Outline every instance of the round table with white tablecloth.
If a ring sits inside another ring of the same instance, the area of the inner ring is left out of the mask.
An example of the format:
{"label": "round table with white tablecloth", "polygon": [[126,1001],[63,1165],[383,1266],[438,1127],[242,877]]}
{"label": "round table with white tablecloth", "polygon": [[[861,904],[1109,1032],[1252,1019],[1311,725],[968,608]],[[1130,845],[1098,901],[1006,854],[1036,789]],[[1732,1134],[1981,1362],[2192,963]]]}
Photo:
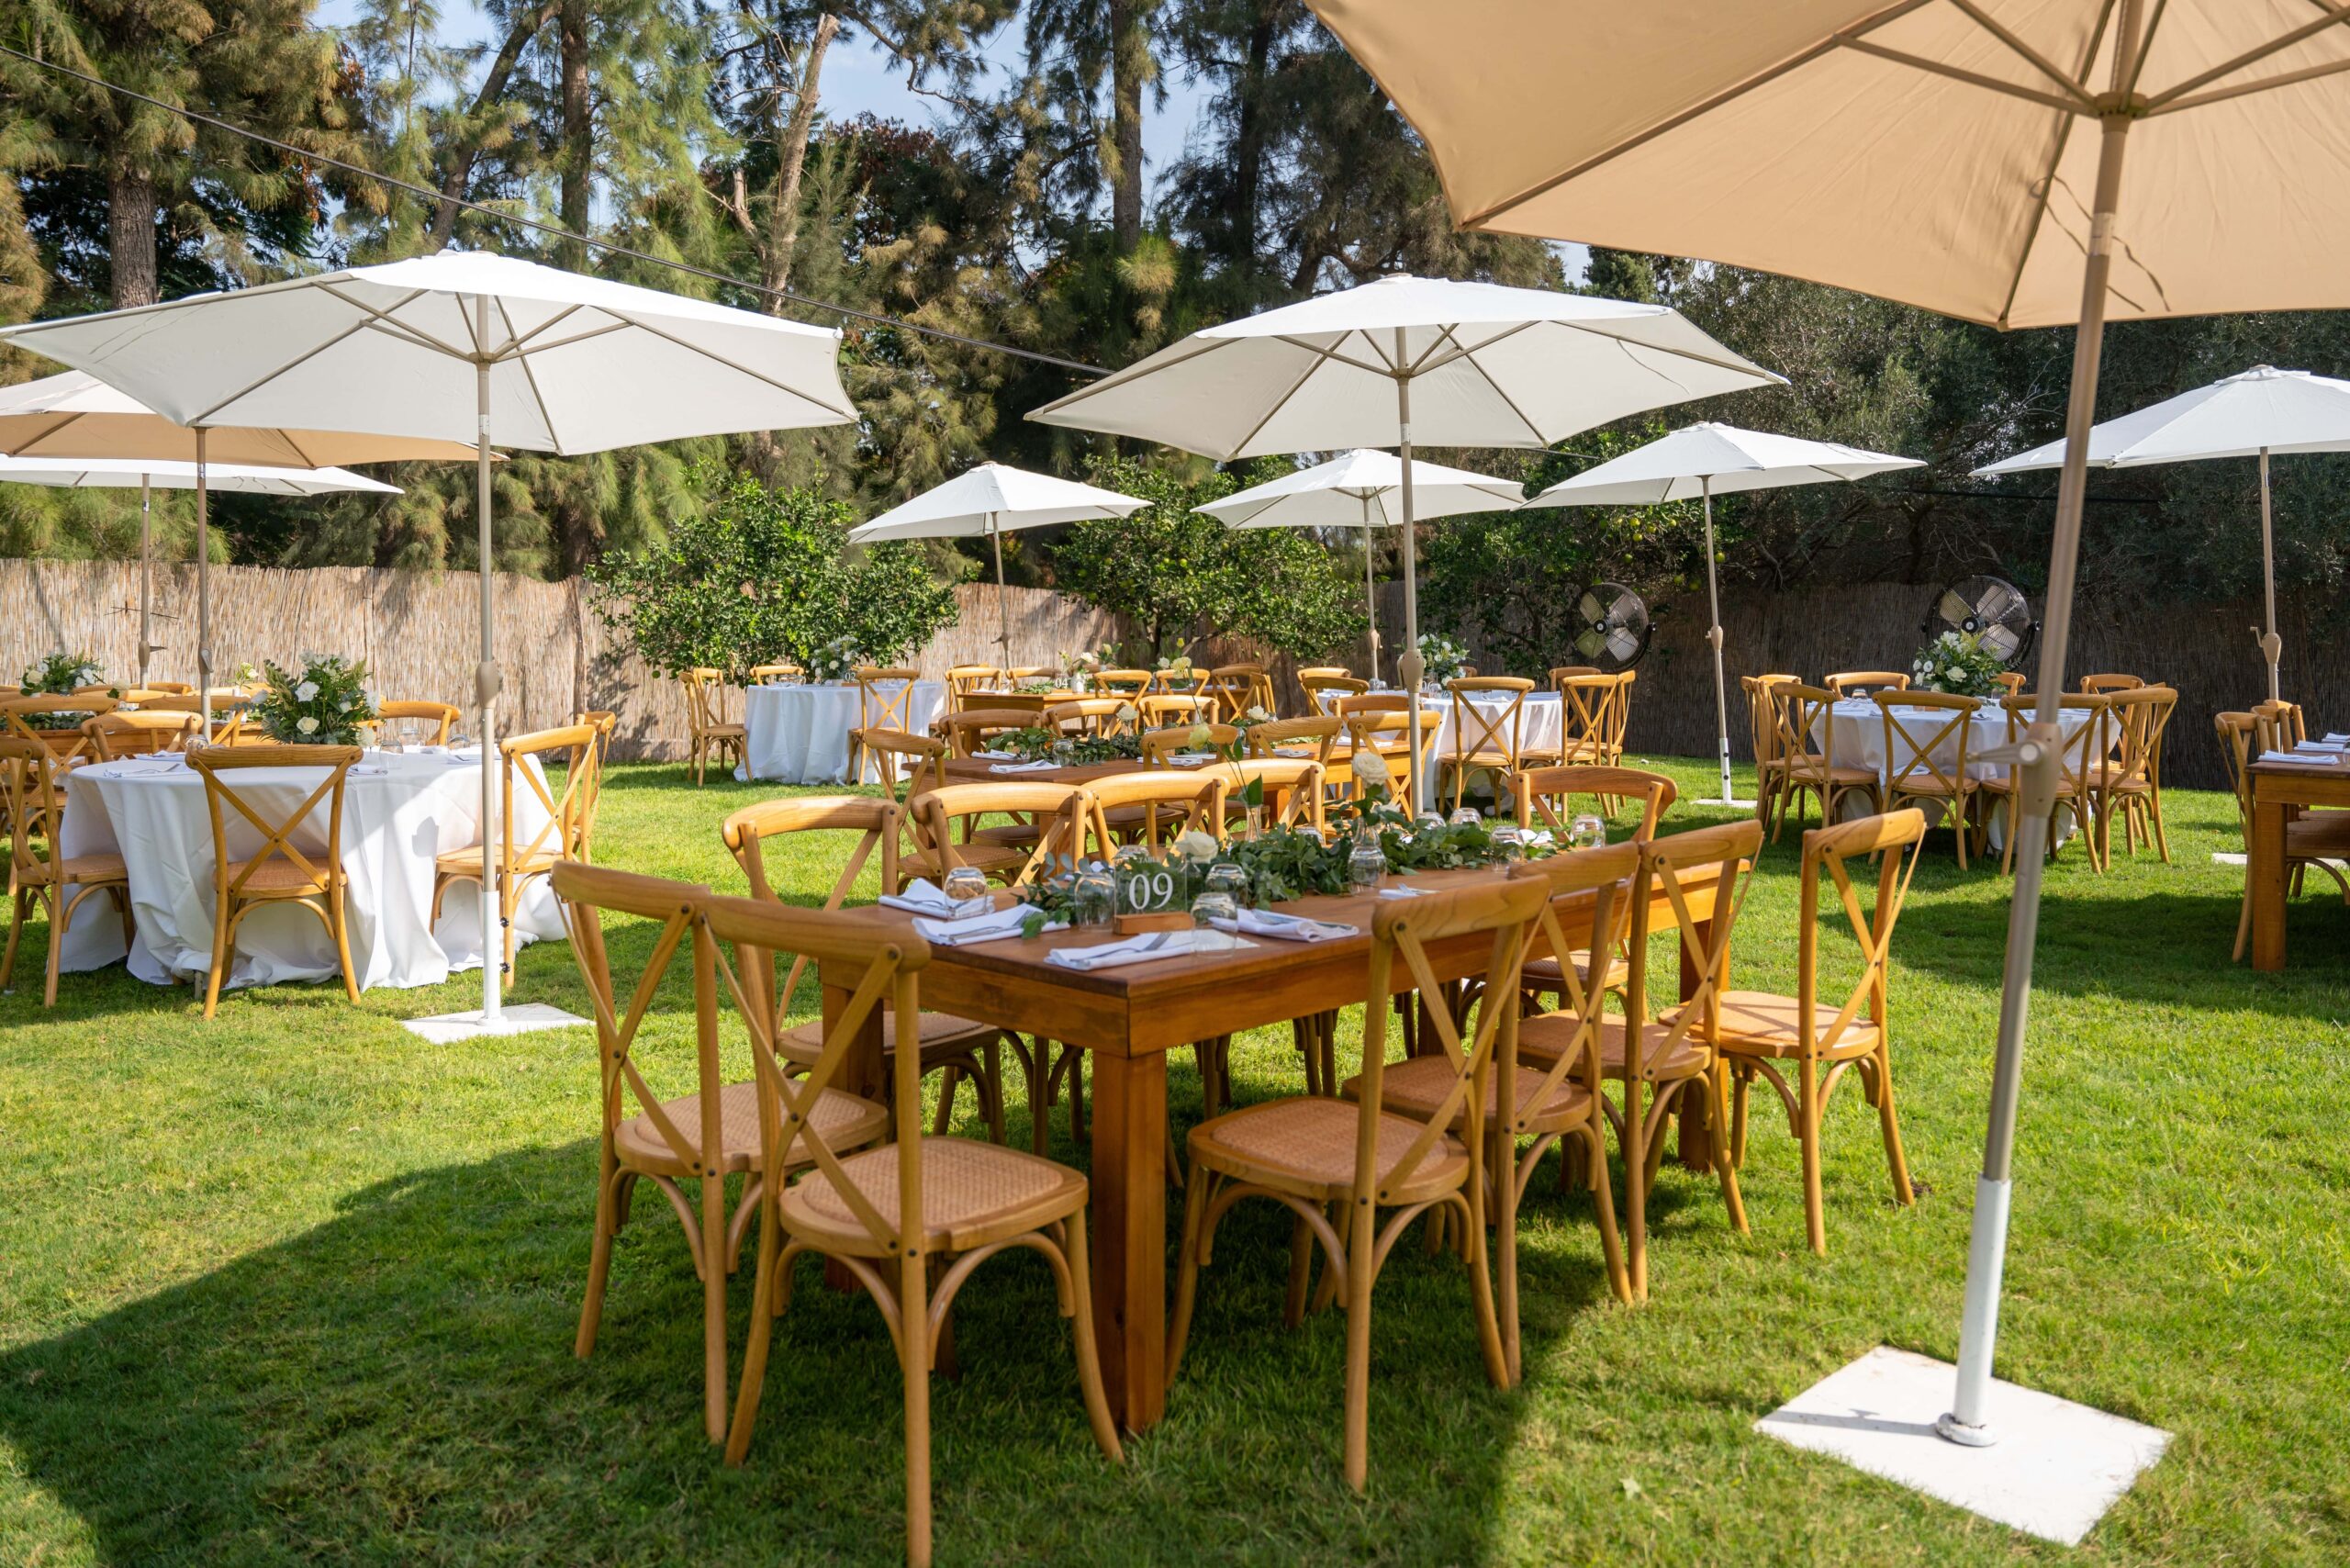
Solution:
{"label": "round table with white tablecloth", "polygon": [[[1891,763],[1905,768],[1917,758],[1919,744],[1934,739],[1953,716],[1948,710],[1893,705],[1898,728],[1890,743],[1898,749],[1897,756],[1889,756],[1887,728],[1881,710],[1874,700],[1847,699],[1834,702],[1833,745],[1828,753],[1831,766],[1863,767],[1876,774],[1882,787],[1892,776]],[[2005,778],[2007,764],[1975,760],[1983,754],[2007,743],[2007,712],[1996,700],[1986,700],[1965,723],[1966,775],[1976,779]],[[2090,717],[2086,710],[2067,709],[2059,711],[2058,724],[2065,740],[2075,736]],[[1932,760],[1947,771],[1955,766],[1957,749],[1956,731],[1931,750]],[[1990,824],[1991,841],[1996,847],[2004,844],[2005,801],[1997,797]],[[1815,747],[1825,745],[1830,727],[1824,712],[1815,722],[1810,738]],[[1848,796],[1843,815],[1865,814],[1865,798]],[[2060,811],[2058,842],[2070,832],[2069,813]],[[1919,801],[1932,820],[1941,814],[1930,801]]]}
{"label": "round table with white tablecloth", "polygon": [[[1468,700],[1494,727],[1494,734],[1472,722],[1464,738],[1456,711],[1454,695],[1423,698],[1422,710],[1441,714],[1442,722],[1435,734],[1429,764],[1452,755],[1465,738],[1476,749],[1496,749],[1506,741],[1509,728],[1505,719],[1511,699],[1506,692],[1472,698]],[[1561,754],[1564,725],[1564,706],[1559,692],[1539,690],[1526,693],[1523,712],[1519,719],[1518,747],[1522,751],[1554,759]]]}
{"label": "round table with white tablecloth", "polygon": [[[755,685],[745,691],[746,777],[800,784],[844,783],[849,775],[850,732],[861,726],[859,687],[848,684]],[[878,682],[873,689],[876,709],[887,701],[897,711],[886,717],[877,711],[870,718],[873,725],[924,734],[945,709],[945,683],[923,679],[908,689],[904,682]],[[879,771],[868,762],[867,781],[878,781]]]}
{"label": "round table with white tablecloth", "polygon": [[[437,925],[431,919],[436,856],[479,843],[479,754],[368,752],[346,779],[341,838],[346,913],[354,975],[360,987],[429,985],[482,963],[477,890],[470,881],[448,897]],[[203,778],[174,754],[80,766],[65,776],[61,855],[119,854],[127,866],[136,932],[127,958],[131,974],[154,984],[207,973],[214,934],[214,846]],[[340,973],[333,946],[321,922],[301,909],[260,907],[241,920],[226,987],[335,978]],[[62,969],[86,971],[126,958],[115,906],[102,896],[85,902],[65,939]],[[314,767],[239,770],[231,786],[264,820],[280,821],[326,777]],[[545,879],[533,880],[516,919],[519,941],[565,935],[560,914]],[[290,841],[313,855],[326,847],[328,802],[322,799]],[[226,810],[231,860],[252,855],[263,843],[260,831]],[[524,844],[544,824],[548,814],[529,790],[517,788],[515,809]]]}

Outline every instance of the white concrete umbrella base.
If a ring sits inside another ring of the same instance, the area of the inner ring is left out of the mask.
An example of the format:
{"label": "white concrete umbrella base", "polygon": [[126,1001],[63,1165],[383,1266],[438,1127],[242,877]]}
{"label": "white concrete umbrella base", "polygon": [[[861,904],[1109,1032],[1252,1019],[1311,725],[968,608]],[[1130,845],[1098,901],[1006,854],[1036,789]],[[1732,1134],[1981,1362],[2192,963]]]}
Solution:
{"label": "white concrete umbrella base", "polygon": [[525,1003],[502,1007],[495,1017],[487,1018],[482,1009],[403,1020],[404,1028],[433,1044],[453,1044],[477,1037],[515,1035],[554,1028],[590,1026],[590,1021],[544,1003]]}

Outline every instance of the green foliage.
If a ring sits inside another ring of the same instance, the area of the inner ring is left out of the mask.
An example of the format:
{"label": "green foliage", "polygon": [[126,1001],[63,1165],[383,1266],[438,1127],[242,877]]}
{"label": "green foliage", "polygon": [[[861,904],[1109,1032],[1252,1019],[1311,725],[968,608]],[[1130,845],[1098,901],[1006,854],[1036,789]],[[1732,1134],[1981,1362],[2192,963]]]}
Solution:
{"label": "green foliage", "polygon": [[1136,734],[1069,736],[1047,728],[1032,726],[1008,732],[992,741],[993,749],[1011,752],[1024,761],[1050,760],[1061,766],[1086,766],[1140,757],[1140,741]]}
{"label": "green foliage", "polygon": [[1062,588],[1136,624],[1152,657],[1184,649],[1203,634],[1248,638],[1302,657],[1320,656],[1343,648],[1363,633],[1364,621],[1352,581],[1320,545],[1292,529],[1235,530],[1192,510],[1278,470],[1260,464],[1245,476],[1217,470],[1196,478],[1122,457],[1096,456],[1087,465],[1091,483],[1151,502],[1129,518],[1074,523],[1054,551],[1053,565]]}
{"label": "green foliage", "polygon": [[365,688],[368,673],[366,664],[339,655],[306,655],[299,674],[290,673],[274,662],[264,664],[265,689],[255,700],[249,712],[274,740],[285,744],[352,745],[360,743],[360,727],[377,717]]}
{"label": "green foliage", "polygon": [[1979,698],[2001,696],[2003,689],[1998,678],[2008,667],[1997,655],[1982,645],[1979,635],[1953,630],[1943,632],[1922,647],[1910,665],[1912,689]]}
{"label": "green foliage", "polygon": [[[103,678],[99,663],[87,653],[70,653],[60,648],[24,670],[19,682],[24,696],[67,695],[83,687],[95,685]],[[22,722],[34,729],[73,729],[90,714],[69,711],[19,715]],[[108,688],[108,695],[118,695],[118,689]]]}
{"label": "green foliage", "polygon": [[895,663],[911,654],[957,616],[953,588],[934,578],[919,554],[904,543],[887,543],[852,553],[846,537],[853,518],[848,506],[803,488],[774,489],[743,475],[725,485],[703,514],[677,522],[660,543],[642,550],[605,555],[587,569],[598,615],[653,666],[669,675],[703,666],[740,673],[758,663],[811,663],[827,644],[841,639],[878,662]]}

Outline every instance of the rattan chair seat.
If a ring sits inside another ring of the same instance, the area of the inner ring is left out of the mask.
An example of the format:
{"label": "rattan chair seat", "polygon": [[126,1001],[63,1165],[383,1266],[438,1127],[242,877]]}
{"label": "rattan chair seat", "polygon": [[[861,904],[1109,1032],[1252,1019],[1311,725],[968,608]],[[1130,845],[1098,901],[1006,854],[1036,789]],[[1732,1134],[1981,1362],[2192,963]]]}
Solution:
{"label": "rattan chair seat", "polygon": [[1908,775],[1890,788],[1890,794],[1901,797],[1925,796],[1933,797],[1948,797],[1954,790],[1972,792],[1982,787],[1981,781],[1969,778],[1954,781],[1942,779],[1929,773]]}
{"label": "rattan chair seat", "polygon": [[[941,1052],[961,1055],[999,1036],[996,1026],[950,1014],[925,1011],[919,1015],[918,1044],[927,1058]],[[821,1054],[825,1031],[822,1020],[812,1020],[781,1032],[776,1044],[778,1056],[798,1063],[813,1063]],[[883,1052],[894,1052],[898,1043],[897,1016],[894,1012],[883,1013]]]}
{"label": "rattan chair seat", "polygon": [[[1709,1058],[1706,1045],[1686,1036],[1667,1047],[1668,1024],[1662,1021],[1643,1025],[1641,1077],[1645,1082],[1669,1081],[1695,1075],[1706,1070]],[[1563,1013],[1527,1018],[1520,1023],[1519,1052],[1522,1059],[1547,1067],[1563,1051],[1581,1049],[1576,1041],[1577,1021],[1572,1014]],[[1622,1018],[1608,1016],[1598,1026],[1603,1076],[1621,1081],[1627,1075]]]}
{"label": "rattan chair seat", "polygon": [[121,856],[108,854],[93,854],[67,858],[63,862],[50,861],[35,862],[17,872],[18,881],[33,885],[46,885],[53,882],[85,886],[127,881],[127,866]]}
{"label": "rattan chair seat", "polygon": [[[1359,1106],[1332,1098],[1299,1096],[1259,1103],[1225,1114],[1194,1126],[1187,1142],[1191,1157],[1213,1170],[1325,1202],[1348,1197],[1352,1193],[1360,1117]],[[1383,1177],[1397,1164],[1422,1130],[1420,1123],[1383,1111],[1377,1125],[1375,1167],[1382,1181],[1382,1203],[1412,1203],[1458,1189],[1470,1166],[1466,1148],[1449,1134],[1439,1138],[1415,1170],[1404,1190],[1384,1191]]]}
{"label": "rattan chair seat", "polygon": [[[1563,972],[1556,957],[1528,959],[1522,966],[1521,983],[1525,988],[1539,991],[1564,991]],[[1628,965],[1619,955],[1609,961],[1602,984],[1602,990],[1619,990],[1628,982]],[[1591,960],[1588,951],[1576,951],[1572,956],[1579,985],[1590,984]]]}
{"label": "rattan chair seat", "polygon": [[1828,766],[1826,758],[1820,754],[1807,754],[1782,760],[1791,775],[1808,781],[1817,781],[1824,776],[1830,782],[1841,788],[1847,785],[1874,785],[1879,781],[1879,774],[1875,768],[1846,766]]}
{"label": "rattan chair seat", "polygon": [[[731,1173],[752,1170],[758,1162],[760,1139],[755,1082],[744,1081],[725,1086],[721,1095],[721,1170]],[[821,1094],[812,1117],[822,1137],[834,1148],[860,1146],[884,1135],[888,1126],[888,1110],[878,1103],[828,1089]],[[648,1116],[641,1114],[621,1123],[614,1132],[614,1149],[624,1168],[658,1175],[698,1176],[703,1173],[694,1163],[680,1159]],[[688,1143],[699,1138],[700,1131],[700,1095],[691,1094],[663,1102],[662,1111]],[[804,1142],[794,1146],[794,1166],[807,1164]]]}
{"label": "rattan chair seat", "polygon": [[[469,877],[478,879],[482,863],[483,846],[477,842],[472,846],[437,855],[435,863],[436,874]],[[543,849],[517,856],[517,873],[548,869],[563,857],[552,851]]]}
{"label": "rattan chair seat", "polygon": [[2286,823],[2285,844],[2288,857],[2350,857],[2350,811],[2311,812]]}
{"label": "rattan chair seat", "polygon": [[[957,865],[978,868],[990,877],[1000,871],[1016,872],[1028,862],[1029,851],[1014,847],[1000,846],[977,840],[954,846]],[[943,875],[941,858],[934,849],[913,849],[902,854],[897,864],[902,879],[926,878],[935,880]]]}
{"label": "rattan chair seat", "polygon": [[969,843],[1017,848],[1024,853],[1035,846],[1039,836],[1037,827],[1029,823],[1005,823],[974,830],[970,835]]}
{"label": "rattan chair seat", "polygon": [[[947,1137],[923,1138],[921,1158],[923,1221],[926,1251],[964,1251],[1037,1228],[1085,1209],[1088,1187],[1083,1174],[1054,1161],[997,1144]],[[823,1250],[856,1256],[881,1256],[881,1249],[838,1191],[831,1175],[820,1170],[790,1186],[781,1198],[780,1214],[787,1231]],[[876,1211],[888,1216],[899,1211],[900,1149],[891,1145],[863,1151],[840,1162],[843,1173]]]}
{"label": "rattan chair seat", "polygon": [[225,871],[230,885],[238,887],[240,897],[259,898],[314,896],[326,890],[326,874],[323,866],[316,875],[304,871],[300,866],[281,857],[273,857],[252,870],[250,878],[239,885],[239,879],[245,877],[253,861],[230,862]]}
{"label": "rattan chair seat", "polygon": [[[1457,1072],[1449,1057],[1434,1054],[1391,1064],[1382,1072],[1382,1105],[1423,1121],[1433,1115],[1457,1082]],[[1532,1132],[1543,1132],[1583,1124],[1589,1114],[1591,1091],[1564,1076],[1544,1095],[1545,1071],[1522,1065],[1516,1069],[1516,1109]],[[1496,1084],[1489,1080],[1485,1105],[1487,1117],[1496,1114]],[[1347,1081],[1341,1093],[1350,1101],[1358,1098],[1360,1077]],[[1449,1125],[1457,1129],[1466,1110],[1465,1098]]]}
{"label": "rattan chair seat", "polygon": [[[1798,999],[1758,991],[1728,991],[1719,995],[1718,1046],[1726,1054],[1793,1058],[1802,1054],[1798,1028]],[[1874,1052],[1881,1034],[1877,1025],[1857,1014],[1831,1044],[1822,1046],[1820,1057],[1834,1061]],[[1836,1022],[1838,1007],[1815,1003],[1814,1017],[1817,1036],[1824,1041]]]}

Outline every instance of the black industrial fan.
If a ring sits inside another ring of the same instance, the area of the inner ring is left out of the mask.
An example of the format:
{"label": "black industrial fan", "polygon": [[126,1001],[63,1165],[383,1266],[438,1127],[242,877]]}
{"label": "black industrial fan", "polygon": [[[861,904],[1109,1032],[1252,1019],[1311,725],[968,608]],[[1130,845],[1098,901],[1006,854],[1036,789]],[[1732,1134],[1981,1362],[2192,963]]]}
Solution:
{"label": "black industrial fan", "polygon": [[2022,591],[2005,579],[1979,574],[1946,587],[1931,602],[1920,630],[1930,638],[1947,631],[1976,636],[1983,646],[2012,669],[2023,662],[2040,629]]}
{"label": "black industrial fan", "polygon": [[1610,674],[1632,667],[1645,655],[1652,626],[1648,607],[1636,592],[1617,583],[1595,582],[1577,597],[1572,610],[1572,645],[1577,655],[1587,665]]}

